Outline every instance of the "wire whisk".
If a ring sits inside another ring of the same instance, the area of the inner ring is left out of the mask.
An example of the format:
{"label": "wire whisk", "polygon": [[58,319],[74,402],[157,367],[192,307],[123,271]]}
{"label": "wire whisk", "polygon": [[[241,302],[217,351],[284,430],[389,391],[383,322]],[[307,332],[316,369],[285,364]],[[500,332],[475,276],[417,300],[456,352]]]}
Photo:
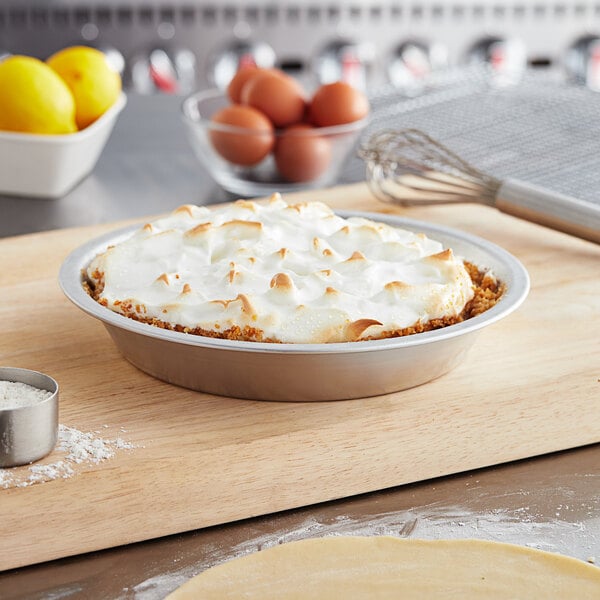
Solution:
{"label": "wire whisk", "polygon": [[414,129],[385,130],[375,134],[359,148],[359,156],[365,161],[367,168],[367,181],[374,194],[381,200],[405,206],[433,204],[473,202],[488,205],[508,214],[595,242],[600,244],[600,206],[557,193],[514,179],[500,180],[474,167],[458,155],[422,131]]}

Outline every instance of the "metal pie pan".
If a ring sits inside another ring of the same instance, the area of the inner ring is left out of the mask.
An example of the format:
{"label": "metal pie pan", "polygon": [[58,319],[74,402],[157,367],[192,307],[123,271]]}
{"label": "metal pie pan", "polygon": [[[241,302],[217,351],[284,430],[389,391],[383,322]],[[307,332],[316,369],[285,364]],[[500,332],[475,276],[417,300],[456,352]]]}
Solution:
{"label": "metal pie pan", "polygon": [[211,338],[166,330],[125,317],[100,305],[87,294],[82,285],[82,274],[92,259],[111,245],[127,239],[140,225],[135,225],[93,239],[73,251],[65,260],[60,269],[59,282],[65,295],[81,310],[102,321],[120,352],[134,366],[156,378],[179,386],[217,395],[247,399],[281,401],[323,401],[359,398],[395,392],[428,382],[446,373],[462,362],[481,329],[498,321],[516,310],[526,298],[529,290],[529,276],[522,264],[504,249],[479,237],[439,225],[388,215],[349,211],[336,211],[342,217],[363,217],[422,233],[453,249],[456,254],[483,268],[490,268],[506,287],[505,293],[491,309],[466,321],[437,330],[392,339],[326,344],[279,344],[235,341]]}

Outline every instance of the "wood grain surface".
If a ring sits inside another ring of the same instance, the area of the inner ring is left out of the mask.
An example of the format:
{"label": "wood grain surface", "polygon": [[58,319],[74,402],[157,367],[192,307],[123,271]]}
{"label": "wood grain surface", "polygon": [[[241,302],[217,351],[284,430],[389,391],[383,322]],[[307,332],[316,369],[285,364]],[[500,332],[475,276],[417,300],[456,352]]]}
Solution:
{"label": "wood grain surface", "polygon": [[[73,248],[124,223],[55,231],[0,240],[0,365],[42,370],[60,382],[60,423],[85,431],[100,431],[105,438],[120,436],[137,446],[97,465],[87,463],[77,466],[75,476],[19,487],[0,488],[0,570],[334,499],[600,441],[600,247],[475,205],[401,209],[376,201],[363,184],[289,196],[288,200],[323,200],[335,207],[401,214],[467,230],[505,247],[524,263],[532,278],[531,295],[516,313],[483,331],[463,364],[444,377],[409,391],[361,400],[308,403],[268,403],[211,396],[168,385],[135,369],[118,354],[102,325],[66,301],[57,285],[57,272],[62,261]],[[41,463],[55,462],[61,456],[56,452]],[[16,478],[28,468],[20,467],[10,472]]]}

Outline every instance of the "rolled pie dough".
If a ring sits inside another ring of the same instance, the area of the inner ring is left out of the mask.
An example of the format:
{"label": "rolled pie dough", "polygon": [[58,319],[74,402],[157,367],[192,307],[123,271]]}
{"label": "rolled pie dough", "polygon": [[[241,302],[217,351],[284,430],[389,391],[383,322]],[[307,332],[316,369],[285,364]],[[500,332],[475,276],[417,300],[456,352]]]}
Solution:
{"label": "rolled pie dough", "polygon": [[425,540],[383,537],[337,537],[310,539],[280,545],[230,561],[204,571],[168,596],[168,600],[209,599],[303,599],[385,599],[504,600],[596,600],[600,599],[600,568],[576,559],[510,544],[475,540]]}

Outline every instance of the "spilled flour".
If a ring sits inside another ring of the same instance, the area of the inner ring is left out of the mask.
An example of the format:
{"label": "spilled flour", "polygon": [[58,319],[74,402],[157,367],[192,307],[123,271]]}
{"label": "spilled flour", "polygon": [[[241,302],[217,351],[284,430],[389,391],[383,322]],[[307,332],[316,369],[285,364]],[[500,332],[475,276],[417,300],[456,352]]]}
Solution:
{"label": "spilled flour", "polygon": [[586,521],[570,521],[559,518],[546,520],[529,507],[477,511],[463,506],[448,506],[440,502],[410,509],[356,517],[344,515],[322,520],[310,517],[291,526],[282,519],[281,527],[270,533],[256,536],[249,534],[248,539],[233,546],[214,544],[209,544],[205,547],[204,558],[181,566],[174,564],[170,572],[152,573],[145,581],[125,590],[117,600],[160,600],[192,577],[211,567],[279,544],[308,538],[351,535],[362,536],[385,535],[403,538],[436,539],[477,539],[506,542],[568,555],[593,563],[595,559],[592,555],[599,550],[600,541],[595,534],[594,522],[597,518],[596,506],[590,506]]}
{"label": "spilled flour", "polygon": [[97,464],[114,457],[117,450],[128,449],[133,449],[135,446],[119,437],[112,439],[103,438],[98,436],[99,431],[91,432],[83,432],[77,429],[60,424],[55,452],[63,455],[57,460],[45,464],[41,461],[35,464],[14,468],[0,468],[0,488],[25,487],[46,481],[69,478],[76,474],[76,465]]}

